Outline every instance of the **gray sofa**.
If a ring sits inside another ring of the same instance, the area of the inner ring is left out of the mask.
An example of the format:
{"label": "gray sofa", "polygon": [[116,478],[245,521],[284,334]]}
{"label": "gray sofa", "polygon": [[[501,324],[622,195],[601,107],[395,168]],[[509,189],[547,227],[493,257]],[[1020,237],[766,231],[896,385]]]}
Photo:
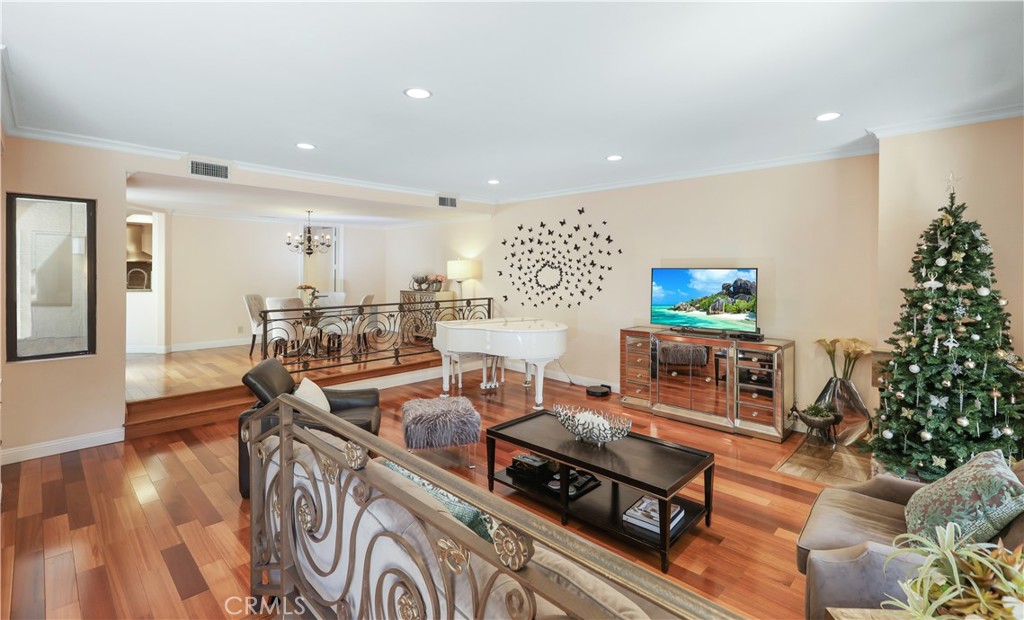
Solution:
{"label": "gray sofa", "polygon": [[[877,608],[891,596],[904,598],[898,583],[919,565],[915,556],[899,555],[886,565],[886,561],[894,550],[892,544],[894,537],[907,531],[904,509],[912,494],[925,484],[882,475],[858,485],[842,488],[827,488],[820,492],[813,505],[797,542],[797,562],[799,570],[806,575],[805,614],[809,620],[824,618],[826,607]],[[1010,548],[1024,543],[1024,513],[1001,531],[993,540],[1001,539]],[[1011,469],[1024,484],[1024,462],[1019,462]]]}

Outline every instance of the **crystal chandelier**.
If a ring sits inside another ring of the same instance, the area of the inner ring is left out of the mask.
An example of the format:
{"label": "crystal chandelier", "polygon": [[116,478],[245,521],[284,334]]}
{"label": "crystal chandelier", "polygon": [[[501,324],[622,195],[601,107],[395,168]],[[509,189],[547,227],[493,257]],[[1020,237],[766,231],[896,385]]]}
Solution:
{"label": "crystal chandelier", "polygon": [[313,235],[310,221],[312,211],[307,210],[307,224],[302,233],[296,233],[294,240],[291,232],[287,233],[286,244],[292,252],[301,252],[308,256],[312,255],[315,252],[326,253],[331,246],[331,240],[330,235],[324,235],[322,239],[319,235]]}

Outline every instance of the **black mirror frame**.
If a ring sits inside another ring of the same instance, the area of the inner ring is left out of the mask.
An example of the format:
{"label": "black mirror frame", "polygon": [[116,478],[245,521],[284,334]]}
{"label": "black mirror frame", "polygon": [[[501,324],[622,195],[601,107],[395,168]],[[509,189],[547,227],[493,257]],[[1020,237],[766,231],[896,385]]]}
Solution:
{"label": "black mirror frame", "polygon": [[[96,259],[96,200],[87,199],[16,193],[8,192],[6,204],[6,251],[5,255],[6,289],[6,360],[10,362],[62,358],[96,354],[96,298],[97,294]],[[86,207],[86,248],[87,270],[87,293],[86,312],[87,346],[85,350],[33,355],[18,355],[17,320],[18,296],[16,267],[17,245],[17,224],[16,209],[18,199],[32,199],[84,203]]]}

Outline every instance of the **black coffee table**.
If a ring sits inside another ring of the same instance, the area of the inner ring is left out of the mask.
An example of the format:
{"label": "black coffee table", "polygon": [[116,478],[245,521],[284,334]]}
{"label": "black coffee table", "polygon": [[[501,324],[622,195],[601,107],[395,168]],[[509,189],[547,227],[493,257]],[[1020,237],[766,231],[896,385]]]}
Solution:
{"label": "black coffee table", "polygon": [[[706,525],[710,526],[713,496],[714,454],[635,433],[600,447],[576,441],[573,435],[562,426],[552,412],[543,410],[486,429],[489,489],[493,491],[495,481],[514,488],[561,511],[563,525],[572,517],[660,553],[662,571],[667,572],[669,546],[703,517]],[[503,470],[495,473],[495,445],[498,440],[558,462],[561,483],[559,497],[555,498],[546,491],[544,484],[510,476]],[[659,502],[660,533],[644,532],[623,526],[622,514],[643,495],[654,496]],[[603,484],[570,501],[568,475],[571,467],[595,474]],[[704,473],[704,504],[676,495],[682,488],[701,473]],[[678,504],[685,511],[681,525],[669,529],[669,503]]]}

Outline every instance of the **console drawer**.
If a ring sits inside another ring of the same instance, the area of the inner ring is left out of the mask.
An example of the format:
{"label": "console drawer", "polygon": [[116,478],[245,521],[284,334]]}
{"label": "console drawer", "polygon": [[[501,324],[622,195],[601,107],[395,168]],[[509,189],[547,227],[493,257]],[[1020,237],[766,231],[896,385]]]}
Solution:
{"label": "console drawer", "polygon": [[758,424],[762,424],[770,426],[774,424],[774,420],[773,409],[767,408],[763,408],[740,403],[738,406],[739,419],[744,421]]}
{"label": "console drawer", "polygon": [[647,371],[648,375],[650,374],[651,360],[649,351],[641,352],[631,351],[627,351],[625,361],[627,370],[636,369],[643,369]]}
{"label": "console drawer", "polygon": [[628,381],[622,384],[622,396],[646,400],[650,400],[650,387],[649,383],[637,383]]}

